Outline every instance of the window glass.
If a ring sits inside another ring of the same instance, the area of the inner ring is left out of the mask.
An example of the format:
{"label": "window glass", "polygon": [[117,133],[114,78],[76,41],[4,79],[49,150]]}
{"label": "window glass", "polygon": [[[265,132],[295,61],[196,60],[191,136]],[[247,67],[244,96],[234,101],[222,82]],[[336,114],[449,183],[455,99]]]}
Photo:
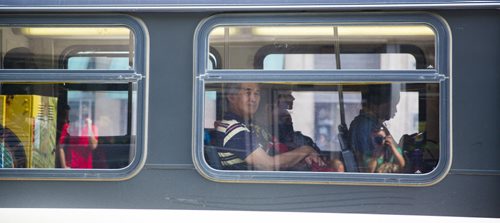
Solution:
{"label": "window glass", "polygon": [[[19,27],[6,26],[0,27],[0,31],[3,43],[2,60],[3,69],[61,69],[84,70],[92,69],[109,70],[128,70],[133,69],[134,65],[133,57],[134,51],[134,35],[129,28],[116,26],[116,27],[50,27]],[[112,46],[120,46],[120,51],[113,51],[91,50],[101,46],[105,47]],[[78,52],[71,52],[71,55],[66,55],[67,49],[78,45],[82,50]]]}
{"label": "window glass", "polygon": [[114,57],[92,56],[79,56],[77,57],[73,57],[69,58],[67,68],[71,70],[97,69],[116,70],[124,70],[129,69],[129,57]]}
{"label": "window glass", "polygon": [[134,157],[129,154],[133,154],[135,147],[131,130],[131,107],[133,90],[131,84],[108,84],[96,83],[80,84],[62,83],[40,84],[18,83],[1,83],[0,88],[0,100],[1,138],[0,145],[4,152],[2,158],[3,168],[61,168],[84,169],[112,169],[126,167]]}
{"label": "window glass", "polygon": [[[341,85],[324,83],[246,83],[209,83],[205,84],[204,131],[204,150],[207,162],[215,169],[244,171],[266,170],[276,171],[344,172],[349,161],[345,157],[343,151],[350,150],[354,152],[357,170],[361,172],[418,174],[432,171],[437,165],[439,158],[439,83],[407,83],[391,82],[367,84],[362,82]],[[343,125],[343,119],[347,128],[346,132],[338,129]]]}
{"label": "window glass", "polygon": [[[220,52],[221,61],[219,67],[212,67],[208,69],[263,69],[306,70],[336,69],[335,58],[335,47],[338,42],[341,60],[341,69],[401,70],[435,69],[435,35],[433,30],[425,25],[394,25],[350,26],[346,25],[338,26],[311,26],[221,26],[212,30],[209,35],[209,47]],[[338,31],[336,35],[334,31],[335,27]]]}
{"label": "window glass", "polygon": [[[414,56],[410,54],[387,53],[381,54],[363,54],[340,54],[341,68],[344,69],[371,69],[394,70],[416,70],[416,61]],[[270,54],[265,57],[263,63],[263,70],[304,70],[327,69],[336,69],[335,54],[304,54],[294,53],[292,54]]]}

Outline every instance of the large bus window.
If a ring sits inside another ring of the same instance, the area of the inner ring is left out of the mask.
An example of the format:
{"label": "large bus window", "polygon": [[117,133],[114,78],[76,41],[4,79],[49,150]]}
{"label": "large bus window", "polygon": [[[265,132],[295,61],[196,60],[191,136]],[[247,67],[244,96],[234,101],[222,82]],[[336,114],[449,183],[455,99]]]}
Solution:
{"label": "large bus window", "polygon": [[[442,179],[450,168],[451,158],[449,119],[449,31],[440,19],[428,14],[325,14],[260,14],[218,15],[205,20],[198,26],[196,37],[195,92],[193,116],[193,156],[197,170],[208,179],[225,182],[360,184],[367,185],[431,185]],[[216,67],[213,59],[214,51],[218,53]]]}
{"label": "large bus window", "polygon": [[[377,84],[351,84],[343,86],[343,98],[339,98],[339,86],[330,84],[283,84],[245,83],[206,84],[205,131],[206,154],[215,151],[217,156],[207,157],[209,163],[220,162],[213,168],[220,168],[224,170],[257,171],[261,170],[282,171],[345,172],[342,150],[352,150],[356,156],[356,162],[360,172],[377,173],[397,173],[420,174],[432,171],[437,164],[439,157],[439,124],[428,120],[438,120],[439,111],[428,112],[426,108],[437,106],[439,88],[437,84],[412,83],[402,84],[395,83]],[[349,128],[347,140],[349,148],[342,148],[339,129],[343,118]]]}

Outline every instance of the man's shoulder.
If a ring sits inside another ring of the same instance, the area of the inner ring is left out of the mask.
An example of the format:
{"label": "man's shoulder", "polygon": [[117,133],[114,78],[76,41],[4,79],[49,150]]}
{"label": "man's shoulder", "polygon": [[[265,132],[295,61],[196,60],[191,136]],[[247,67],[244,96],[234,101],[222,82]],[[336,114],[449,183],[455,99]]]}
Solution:
{"label": "man's shoulder", "polygon": [[364,114],[359,114],[359,115],[355,117],[353,121],[351,122],[350,127],[350,128],[354,128],[369,125],[376,125],[377,123],[377,122],[374,118]]}
{"label": "man's shoulder", "polygon": [[217,131],[220,132],[227,134],[234,131],[238,132],[243,131],[249,131],[249,129],[242,123],[238,121],[233,119],[234,120],[225,120],[217,121],[215,122],[215,126]]}

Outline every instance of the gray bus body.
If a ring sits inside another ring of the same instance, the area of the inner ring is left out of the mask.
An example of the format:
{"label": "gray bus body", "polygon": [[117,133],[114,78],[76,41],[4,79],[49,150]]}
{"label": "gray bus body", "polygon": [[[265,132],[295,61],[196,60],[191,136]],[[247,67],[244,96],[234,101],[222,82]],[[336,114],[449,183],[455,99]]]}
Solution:
{"label": "gray bus body", "polygon": [[[467,1],[343,1],[242,1],[238,2],[214,1],[193,1],[185,2],[162,0],[134,1],[102,1],[4,1],[0,7],[0,14],[11,15],[21,13],[51,15],[66,13],[70,15],[87,14],[123,14],[131,16],[145,24],[149,41],[145,78],[148,82],[146,108],[145,163],[131,179],[114,181],[102,180],[75,180],[13,179],[0,181],[0,208],[49,208],[152,209],[228,210],[348,213],[480,217],[499,217],[500,197],[498,190],[500,183],[500,119],[498,113],[500,106],[500,23],[499,2]],[[192,159],[193,123],[193,72],[195,64],[194,45],[195,30],[201,21],[213,15],[229,13],[267,13],[271,14],[292,13],[337,13],[348,12],[354,14],[367,12],[412,12],[417,11],[440,16],[447,24],[451,33],[450,43],[451,77],[451,123],[449,131],[451,136],[451,168],[440,182],[430,186],[415,187],[397,186],[291,184],[283,183],[230,183],[214,182],[203,177],[196,169]]]}

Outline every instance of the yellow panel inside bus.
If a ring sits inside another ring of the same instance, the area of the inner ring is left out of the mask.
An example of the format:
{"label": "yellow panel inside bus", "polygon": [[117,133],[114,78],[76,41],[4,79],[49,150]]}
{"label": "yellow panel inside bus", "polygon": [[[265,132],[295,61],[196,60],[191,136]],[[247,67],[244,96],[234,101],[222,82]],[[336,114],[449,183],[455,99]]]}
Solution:
{"label": "yellow panel inside bus", "polygon": [[2,106],[5,115],[5,126],[14,132],[23,144],[27,158],[27,168],[55,168],[55,162],[56,132],[57,102],[57,98],[53,97],[34,95],[11,95],[6,97]]}

